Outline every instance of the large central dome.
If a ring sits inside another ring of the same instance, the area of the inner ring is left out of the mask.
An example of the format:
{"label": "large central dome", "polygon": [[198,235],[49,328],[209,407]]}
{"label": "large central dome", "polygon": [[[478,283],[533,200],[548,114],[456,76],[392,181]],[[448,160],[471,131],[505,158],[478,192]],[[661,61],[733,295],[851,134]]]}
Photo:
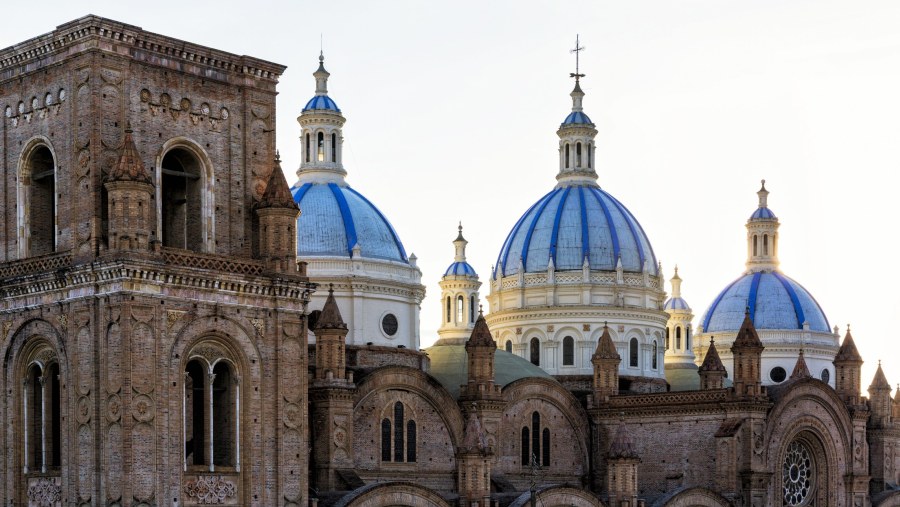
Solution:
{"label": "large central dome", "polygon": [[555,270],[581,270],[586,257],[592,270],[615,270],[620,258],[624,272],[642,272],[646,263],[650,274],[657,275],[657,262],[649,240],[638,222],[628,209],[612,196],[594,184],[582,182],[574,185],[557,187],[539,200],[517,222],[504,243],[497,261],[499,276],[508,276],[517,273],[520,260],[526,272],[545,272],[552,261]]}

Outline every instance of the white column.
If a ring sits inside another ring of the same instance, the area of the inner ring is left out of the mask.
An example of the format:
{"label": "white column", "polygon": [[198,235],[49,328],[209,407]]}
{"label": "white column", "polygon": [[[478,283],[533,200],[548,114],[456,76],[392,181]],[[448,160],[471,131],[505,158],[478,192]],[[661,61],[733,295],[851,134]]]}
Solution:
{"label": "white column", "polygon": [[41,390],[41,472],[46,474],[46,408],[46,390],[45,388],[46,380],[43,375],[38,378]]}
{"label": "white column", "polygon": [[214,425],[213,402],[213,383],[216,375],[213,373],[208,373],[208,383],[206,387],[208,395],[208,426],[209,436],[208,451],[209,449],[208,460],[209,465],[208,468],[210,472],[214,472],[214,445],[213,441],[214,437]]}

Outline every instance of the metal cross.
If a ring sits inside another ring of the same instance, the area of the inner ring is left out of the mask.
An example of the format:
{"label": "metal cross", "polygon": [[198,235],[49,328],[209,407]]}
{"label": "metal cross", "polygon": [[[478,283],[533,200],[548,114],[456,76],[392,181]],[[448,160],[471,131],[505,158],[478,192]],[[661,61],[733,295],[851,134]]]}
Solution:
{"label": "metal cross", "polygon": [[574,77],[577,83],[580,77],[585,77],[585,75],[579,72],[579,60],[580,52],[586,48],[584,46],[580,46],[579,40],[579,36],[577,33],[576,38],[576,45],[574,49],[570,50],[570,53],[575,53],[576,57],[576,73],[570,73],[570,77]]}

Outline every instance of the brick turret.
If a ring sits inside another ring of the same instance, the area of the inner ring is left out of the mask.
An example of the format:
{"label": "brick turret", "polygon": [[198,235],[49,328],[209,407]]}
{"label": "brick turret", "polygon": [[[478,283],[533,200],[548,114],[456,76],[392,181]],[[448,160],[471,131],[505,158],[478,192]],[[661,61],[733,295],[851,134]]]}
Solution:
{"label": "brick turret", "polygon": [[636,451],[633,440],[623,421],[619,425],[615,435],[611,441],[607,456],[607,489],[609,496],[609,505],[628,507],[638,506],[638,465],[641,461]]}
{"label": "brick turret", "polygon": [[151,178],[144,165],[133,139],[133,132],[130,127],[125,130],[122,150],[118,162],[111,170],[104,185],[108,194],[108,246],[110,250],[148,250],[152,232],[155,227],[155,206],[153,200],[154,188]]}
{"label": "brick turret", "polygon": [[333,287],[329,287],[329,294],[323,307],[315,322],[314,331],[316,335],[316,360],[315,379],[344,379],[345,373],[345,342],[348,328],[342,317],[333,294]]}
{"label": "brick turret", "polygon": [[280,156],[276,154],[274,166],[269,177],[265,191],[257,207],[256,212],[259,218],[260,234],[259,254],[267,263],[268,267],[274,271],[288,273],[297,271],[297,244],[296,225],[300,212],[299,207],[292,197],[283,172],[280,165]]}
{"label": "brick turret", "polygon": [[848,325],[847,331],[842,344],[833,362],[835,366],[836,377],[835,382],[835,389],[838,395],[842,399],[849,405],[860,405],[861,378],[861,368],[863,361],[856,347]]}
{"label": "brick turret", "polygon": [[807,365],[805,361],[803,348],[801,348],[799,352],[798,358],[793,370],[789,378],[792,380],[804,378],[811,377],[811,375]]}
{"label": "brick turret", "polygon": [[494,455],[494,450],[488,443],[483,428],[477,415],[474,404],[469,412],[463,442],[457,453],[458,472],[457,476],[458,482],[457,488],[460,498],[459,505],[470,507],[487,507],[491,505],[490,491],[491,487],[491,465]]}
{"label": "brick turret", "polygon": [[591,359],[593,366],[593,399],[596,404],[605,403],[609,397],[618,394],[619,386],[618,369],[621,359],[609,332],[608,326],[604,324],[604,329],[597,346],[596,350]]}
{"label": "brick turret", "polygon": [[764,347],[756,331],[749,313],[749,309],[746,310],[744,320],[731,349],[734,359],[734,378],[733,382],[735,395],[740,396],[757,396],[761,394],[761,355]]}
{"label": "brick turret", "polygon": [[714,343],[714,338],[710,337],[710,344],[703,362],[698,370],[700,377],[700,389],[703,390],[723,388],[724,381],[727,371],[721,360]]}
{"label": "brick turret", "polygon": [[869,396],[870,418],[870,425],[876,427],[887,427],[891,423],[892,409],[891,388],[882,369],[879,360],[879,364],[872,382],[868,389]]}
{"label": "brick turret", "polygon": [[491,399],[500,399],[500,386],[494,385],[495,375],[494,357],[497,347],[484,318],[483,312],[479,310],[479,315],[476,321],[470,338],[466,341],[465,348],[467,355],[467,384],[461,387],[460,399],[464,401],[468,400]]}

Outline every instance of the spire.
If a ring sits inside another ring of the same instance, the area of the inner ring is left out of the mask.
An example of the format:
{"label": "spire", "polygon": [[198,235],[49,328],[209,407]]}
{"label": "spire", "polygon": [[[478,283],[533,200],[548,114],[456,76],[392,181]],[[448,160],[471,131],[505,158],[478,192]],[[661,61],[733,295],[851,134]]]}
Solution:
{"label": "spire", "polygon": [[595,169],[594,139],[597,133],[594,123],[583,111],[583,99],[585,94],[580,85],[580,79],[586,75],[580,72],[580,52],[585,49],[580,43],[578,36],[576,36],[576,47],[570,51],[576,55],[576,69],[574,73],[570,73],[570,77],[575,78],[575,85],[570,95],[572,99],[572,108],[557,130],[557,134],[560,138],[559,150],[560,154],[560,168],[557,177],[560,186],[577,185],[587,185],[596,186],[597,175]]}
{"label": "spire", "polygon": [[466,255],[465,250],[468,242],[463,236],[462,232],[463,228],[460,221],[458,228],[458,234],[457,238],[453,242],[455,249],[455,262],[466,262]]}
{"label": "spire", "polygon": [[608,458],[613,459],[637,459],[638,457],[634,442],[623,421],[620,421],[617,431],[610,444],[609,450],[607,454]]}
{"label": "spire", "polygon": [[328,296],[316,323],[315,331],[323,329],[338,329],[347,330],[347,325],[343,320],[340,311],[333,294],[333,285],[330,285]]}
{"label": "spire", "polygon": [[327,95],[327,81],[330,75],[330,73],[324,68],[324,56],[323,51],[320,50],[319,61],[319,66],[313,75],[316,80],[316,95]]}
{"label": "spire", "polygon": [[677,264],[674,268],[674,275],[670,280],[672,287],[672,298],[677,298],[681,296],[681,284],[682,280],[678,274],[678,268]]}
{"label": "spire", "polygon": [[496,343],[493,339],[483,314],[483,311],[480,310],[471,335],[469,339],[466,343],[466,349],[477,346],[484,346],[496,348]]}
{"label": "spire", "polygon": [[276,156],[274,162],[274,167],[271,172],[266,187],[258,208],[287,208],[295,210],[299,208],[298,204],[294,200],[287,183],[280,164],[280,155],[276,150]]}
{"label": "spire", "polygon": [[889,391],[891,390],[890,385],[886,378],[881,366],[881,362],[879,361],[877,369],[871,385],[870,384],[869,391],[877,390],[875,389]]}
{"label": "spire", "polygon": [[789,378],[792,380],[797,379],[811,377],[811,375],[804,358],[804,352],[802,347],[799,352],[798,358],[793,370]]}
{"label": "spire", "polygon": [[744,348],[763,348],[762,343],[756,331],[749,313],[749,307],[745,311],[745,317],[740,328],[737,336],[733,343],[732,350],[739,347]]}
{"label": "spire", "polygon": [[107,177],[107,181],[132,181],[146,183],[153,183],[148,172],[147,172],[139,154],[132,136],[133,131],[129,123],[125,130],[123,142],[123,147],[118,162],[112,169]]}
{"label": "spire", "polygon": [[599,341],[594,355],[600,359],[609,359],[620,360],[621,358],[617,351],[614,343],[609,332],[608,326],[604,323],[604,329]]}
{"label": "spire", "polygon": [[761,188],[757,193],[759,200],[758,208],[767,208],[767,197],[769,193],[765,187],[765,179],[761,179]]}
{"label": "spire", "polygon": [[714,342],[714,337],[710,337],[710,345],[707,351],[703,362],[698,371],[701,372],[708,372],[712,371],[717,372],[725,372],[726,368],[722,362]]}
{"label": "spire", "polygon": [[863,359],[859,353],[850,331],[849,323],[847,329],[844,339],[834,360],[836,362],[840,361],[857,362],[862,363]]}

